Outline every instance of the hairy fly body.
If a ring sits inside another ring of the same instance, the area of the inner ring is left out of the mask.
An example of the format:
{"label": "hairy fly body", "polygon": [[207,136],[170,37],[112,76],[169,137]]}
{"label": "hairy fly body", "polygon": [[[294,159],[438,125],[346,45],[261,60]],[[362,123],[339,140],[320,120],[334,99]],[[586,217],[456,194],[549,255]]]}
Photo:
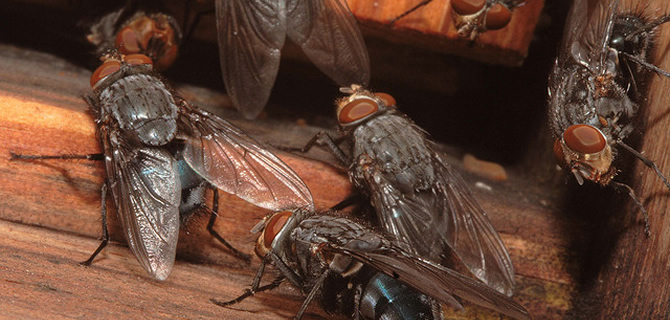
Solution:
{"label": "hairy fly body", "polygon": [[649,229],[647,212],[628,185],[612,180],[618,172],[615,163],[619,151],[626,150],[652,168],[670,189],[670,184],[654,163],[623,142],[636,128],[636,118],[640,108],[645,102],[644,81],[654,73],[670,78],[670,74],[649,62],[653,49],[655,29],[670,20],[668,15],[652,19],[643,14],[621,8],[618,0],[576,0],[568,17],[562,47],[549,80],[549,114],[550,124],[555,138],[554,151],[557,163],[572,173],[580,185],[586,180],[605,185],[610,185],[629,194],[644,214],[647,233]]}
{"label": "hairy fly body", "polygon": [[[253,231],[261,232],[256,247],[256,253],[264,259],[251,288],[238,298],[227,302],[212,301],[224,307],[237,303],[258,292],[274,288],[286,279],[303,292],[307,297],[295,318],[300,318],[313,299],[318,298],[326,311],[339,313],[357,319],[442,319],[441,313],[433,307],[431,300],[435,299],[458,309],[463,307],[452,295],[458,296],[471,302],[518,319],[530,319],[528,312],[521,306],[505,295],[479,282],[443,266],[422,258],[408,251],[406,244],[394,241],[362,224],[330,212],[318,214],[302,210],[276,212],[257,225]],[[280,276],[268,285],[259,286],[267,263],[274,264],[281,272]]]}
{"label": "hairy fly body", "polygon": [[313,63],[340,86],[348,86],[354,83],[368,84],[370,74],[369,57],[356,21],[344,1],[336,0],[265,1],[259,0],[216,0],[216,14],[219,42],[221,66],[224,82],[233,104],[248,118],[254,118],[261,112],[267,102],[278,71],[280,60],[280,51],[287,37],[300,46]]}
{"label": "hairy fly body", "polygon": [[446,162],[422,130],[396,108],[395,98],[385,93],[373,93],[357,85],[340,89],[350,95],[337,101],[337,116],[342,134],[339,140],[346,140],[351,149],[344,153],[328,135],[319,134],[307,144],[303,152],[316,143],[325,143],[348,169],[349,177],[358,190],[366,196],[375,209],[378,224],[389,237],[408,244],[409,251],[428,260],[445,265],[451,265],[454,253],[474,275],[488,285],[502,293],[511,296],[514,289],[514,272],[511,259],[499,235],[461,177]]}
{"label": "hairy fly body", "polygon": [[173,64],[177,57],[182,37],[181,29],[176,21],[171,15],[148,8],[140,8],[136,1],[129,1],[126,5],[101,17],[91,25],[86,39],[96,47],[97,54],[101,55],[111,49],[117,49],[120,53],[125,55],[139,53],[150,57],[156,70],[165,70]]}
{"label": "hairy fly body", "polygon": [[[151,58],[140,54],[122,55],[115,52],[106,56],[105,62],[90,76],[94,95],[86,99],[94,110],[105,157],[81,156],[89,159],[104,158],[106,169],[106,180],[103,186],[102,220],[103,224],[103,243],[84,264],[90,264],[108,241],[106,222],[105,202],[106,190],[111,191],[121,225],[130,248],[144,269],[158,280],[167,279],[174,262],[180,220],[195,209],[204,208],[205,191],[209,188],[214,190],[214,201],[208,231],[236,254],[245,257],[229,245],[213,230],[218,202],[217,188],[264,208],[272,210],[301,207],[313,208],[311,193],[301,179],[282,161],[231,124],[215,115],[199,109],[177,96],[152,70]],[[78,156],[37,156],[13,155],[20,159],[74,158]]]}

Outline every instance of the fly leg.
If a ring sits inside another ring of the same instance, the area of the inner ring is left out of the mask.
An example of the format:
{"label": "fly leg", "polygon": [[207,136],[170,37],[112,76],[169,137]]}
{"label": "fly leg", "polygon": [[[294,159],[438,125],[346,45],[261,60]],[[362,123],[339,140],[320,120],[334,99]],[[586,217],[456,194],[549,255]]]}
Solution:
{"label": "fly leg", "polygon": [[643,67],[647,69],[656,73],[661,76],[670,77],[670,72],[664,70],[658,67],[653,64],[646,61],[628,53],[624,52],[618,52],[622,55],[638,64]]}
{"label": "fly leg", "polygon": [[331,207],[330,210],[339,211],[350,206],[357,205],[366,202],[366,200],[364,196],[359,193],[355,193],[348,196],[337,204]]}
{"label": "fly leg", "polygon": [[109,237],[107,223],[106,203],[107,189],[107,184],[103,183],[101,190],[101,211],[102,233],[102,241],[99,246],[94,252],[87,260],[80,263],[80,265],[85,266],[90,266],[95,258],[106,246],[109,240]]}
{"label": "fly leg", "polygon": [[640,160],[648,167],[654,170],[657,175],[661,179],[668,189],[670,189],[670,183],[660,170],[656,164],[651,160],[621,141],[617,141],[616,143],[627,151],[634,155],[634,156]]}
{"label": "fly leg", "polygon": [[196,1],[189,0],[185,2],[184,11],[183,22],[182,24],[184,29],[184,33],[183,42],[190,40],[193,33],[195,29],[198,25],[200,23],[200,19],[204,16],[214,14],[215,10],[212,8],[199,11],[196,10],[194,17],[192,22],[188,21],[191,14],[191,6],[194,5],[193,2],[198,2]]}
{"label": "fly leg", "polygon": [[310,291],[306,297],[300,309],[294,318],[294,319],[298,320],[302,317],[308,306],[321,288],[325,280],[330,273],[330,269],[326,269],[319,277]]}
{"label": "fly leg", "polygon": [[[670,22],[670,15],[665,15],[650,22],[633,32],[627,35],[625,41],[632,41],[636,37],[644,33],[648,33],[652,32],[655,28],[663,24]],[[625,52],[619,51],[618,53],[623,55],[627,58],[633,61],[641,66],[662,76],[670,77],[670,72],[664,70],[650,63],[645,60]]]}
{"label": "fly leg", "polygon": [[650,229],[649,218],[648,213],[640,201],[635,194],[632,188],[626,184],[614,181],[609,182],[617,191],[621,191],[627,193],[629,196],[636,204],[640,209],[643,214],[645,225],[645,234],[650,237],[651,234]]}
{"label": "fly leg", "polygon": [[248,297],[253,296],[255,293],[273,289],[280,285],[284,281],[284,276],[280,276],[276,278],[273,282],[269,284],[264,286],[260,286],[260,282],[264,273],[265,266],[271,259],[271,254],[267,254],[263,259],[255,277],[252,283],[251,288],[247,289],[243,294],[236,298],[232,300],[226,301],[221,301],[214,299],[210,299],[211,302],[219,306],[226,307],[236,304],[241,302]]}
{"label": "fly leg", "polygon": [[242,252],[235,248],[226,241],[218,232],[213,229],[216,219],[218,215],[218,210],[219,200],[218,189],[212,187],[213,191],[213,202],[212,209],[209,221],[207,227],[207,231],[216,239],[233,253],[233,255],[243,260],[248,264],[249,264],[251,260],[251,256]]}
{"label": "fly leg", "polygon": [[396,17],[389,22],[389,23],[391,26],[397,21],[403,18],[413,12],[426,5],[431,2],[433,1],[431,0],[423,0],[423,1],[419,3],[413,7]]}
{"label": "fly leg", "polygon": [[[358,320],[361,319],[360,310],[360,305],[363,294],[363,291],[362,284],[358,284],[355,288],[354,299],[354,320]],[[440,318],[436,318],[434,319],[438,319]]]}
{"label": "fly leg", "polygon": [[[11,160],[23,160],[27,161],[34,160],[43,160],[58,159],[63,160],[76,159],[80,159],[96,161],[100,161],[104,160],[104,154],[92,154],[78,155],[74,154],[54,155],[29,155],[17,154],[13,152],[10,152]],[[107,244],[109,239],[107,224],[106,204],[107,184],[103,183],[101,190],[101,210],[102,232],[102,241],[98,248],[94,252],[87,260],[80,263],[80,265],[86,266],[90,266],[92,262]]]}
{"label": "fly leg", "polygon": [[52,155],[29,155],[17,154],[13,152],[10,152],[10,160],[41,160],[58,159],[62,160],[77,159],[82,159],[96,161],[100,161],[104,160],[104,154],[94,154],[78,155],[74,154]]}
{"label": "fly leg", "polygon": [[312,149],[316,145],[320,146],[324,146],[344,165],[349,165],[350,161],[348,156],[337,145],[344,140],[344,136],[333,139],[328,133],[324,131],[320,131],[311,139],[307,143],[303,148],[278,147],[278,149],[289,152],[306,153]]}

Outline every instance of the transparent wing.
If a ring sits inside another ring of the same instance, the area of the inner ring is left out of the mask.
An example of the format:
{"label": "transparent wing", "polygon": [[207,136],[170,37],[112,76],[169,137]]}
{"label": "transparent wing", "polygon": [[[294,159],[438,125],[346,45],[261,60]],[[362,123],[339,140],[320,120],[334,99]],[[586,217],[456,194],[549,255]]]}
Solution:
{"label": "transparent wing", "polygon": [[[416,253],[436,262],[441,262],[445,255],[446,246],[451,248],[473,274],[493,288],[509,296],[513,294],[514,282],[514,272],[512,262],[502,241],[485,214],[461,177],[436,154],[432,155],[432,168],[425,168],[434,179],[424,179],[429,185],[420,190],[408,190],[404,183],[397,179],[397,175],[378,172],[372,175],[378,181],[369,184],[375,189],[371,191],[371,198],[379,213],[379,217],[383,228],[389,233],[408,243]],[[371,170],[375,170],[376,166],[371,166]]]}
{"label": "transparent wing", "polygon": [[591,65],[595,68],[602,66],[606,60],[608,51],[607,48],[614,21],[613,17],[618,6],[618,0],[607,3],[603,1],[591,0],[575,0],[568,15],[560,57],[561,60],[570,59],[574,59],[581,63]]}
{"label": "transparent wing", "polygon": [[392,277],[409,285],[419,291],[449,305],[458,304],[451,295],[458,296],[478,305],[485,307],[518,319],[531,319],[530,315],[526,309],[508,297],[477,281],[464,276],[453,270],[394,248],[381,248],[372,252],[348,247],[340,247],[330,244],[329,249],[339,253],[347,254],[364,263],[371,266]]}
{"label": "transparent wing", "polygon": [[498,233],[490,222],[486,214],[461,177],[441,159],[439,155],[436,155],[436,162],[441,179],[436,189],[446,196],[442,198],[443,205],[451,214],[443,216],[450,221],[447,230],[452,230],[445,234],[448,243],[475,276],[497,290],[509,296],[513,295],[514,283],[514,268],[506,248]]}
{"label": "transparent wing", "polygon": [[365,87],[369,83],[370,73],[370,63],[367,50],[355,18],[350,11],[345,1],[337,0],[288,0],[288,25],[287,34],[291,40],[298,44],[317,67],[339,85],[348,87],[352,84],[359,84]]}
{"label": "transparent wing", "polygon": [[182,155],[190,167],[207,181],[226,192],[230,193],[261,207],[272,210],[282,210],[302,207],[313,208],[313,201],[310,191],[296,173],[275,155],[261,146],[233,125],[217,116],[183,103],[181,107],[180,124],[182,132],[186,132],[186,144]]}
{"label": "transparent wing", "polygon": [[276,77],[280,61],[280,52],[286,36],[286,12],[285,1],[269,0],[216,0],[216,16],[220,55],[221,68],[226,89],[234,105],[249,119],[256,117],[264,107],[268,99]]}
{"label": "transparent wing", "polygon": [[111,132],[106,128],[101,129],[106,156],[107,176],[117,209],[117,213],[131,250],[144,269],[158,280],[165,280],[171,272],[174,263],[179,230],[179,207],[181,195],[181,188],[176,160],[166,151],[160,148],[146,147],[129,148],[128,145],[116,131]]}

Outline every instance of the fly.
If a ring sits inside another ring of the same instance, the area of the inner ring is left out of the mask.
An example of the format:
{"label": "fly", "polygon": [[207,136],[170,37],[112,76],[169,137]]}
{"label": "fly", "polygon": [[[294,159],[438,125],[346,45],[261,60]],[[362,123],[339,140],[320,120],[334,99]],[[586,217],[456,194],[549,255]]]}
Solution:
{"label": "fly", "polygon": [[356,20],[347,7],[346,2],[338,0],[280,1],[247,0],[216,0],[216,15],[220,53],[221,68],[226,89],[234,105],[249,119],[256,117],[262,110],[267,102],[278,71],[280,60],[280,51],[287,36],[298,45],[318,68],[341,86],[348,86],[354,83],[368,84],[370,75],[369,57]]}
{"label": "fly", "polygon": [[[524,4],[525,0],[454,0],[450,1],[453,20],[459,36],[473,40],[477,38],[479,34],[486,32],[488,30],[498,30],[507,26],[511,20],[513,11]],[[424,0],[412,8],[392,20],[391,24],[414,11],[433,1],[431,0]]]}
{"label": "fly", "polygon": [[[303,210],[276,212],[258,224],[251,232],[261,232],[256,245],[256,252],[263,260],[250,289],[237,298],[227,302],[211,301],[222,306],[228,306],[239,302],[256,293],[277,287],[286,279],[305,294],[306,298],[295,318],[300,319],[313,299],[318,298],[327,312],[337,312],[356,319],[442,319],[442,315],[431,307],[429,296],[462,311],[462,305],[451,295],[456,295],[471,302],[518,319],[531,319],[526,309],[505,295],[473,279],[464,276],[455,271],[417,256],[406,249],[406,245],[390,239],[366,226],[332,212],[314,213]],[[265,267],[269,263],[281,270],[281,275],[268,285],[260,286]]]}
{"label": "fly", "polygon": [[122,54],[126,55],[138,53],[151,57],[155,70],[165,70],[173,64],[177,57],[182,37],[181,29],[176,21],[171,15],[160,12],[150,12],[140,9],[133,1],[129,1],[125,6],[101,17],[91,25],[87,39],[91,44],[96,45],[98,56],[115,47]]}
{"label": "fly", "polygon": [[102,212],[103,240],[98,248],[84,264],[88,266],[108,242],[105,205],[107,190],[110,190],[129,247],[145,270],[158,280],[167,279],[174,262],[180,222],[196,209],[205,209],[205,190],[214,190],[214,201],[207,230],[239,257],[250,259],[229,245],[213,228],[218,208],[218,188],[261,207],[273,210],[300,207],[313,208],[313,202],[311,194],[304,182],[282,161],[227,121],[194,106],[178,96],[152,71],[151,58],[141,54],[123,55],[114,52],[105,56],[104,63],[91,75],[91,85],[95,94],[86,98],[96,115],[96,122],[104,154],[75,156],[32,156],[11,154],[13,159],[66,159],[71,158],[104,159],[106,167],[106,180],[102,188]]}
{"label": "fly", "polygon": [[549,79],[549,113],[550,125],[555,137],[554,152],[557,162],[574,176],[580,185],[587,179],[603,186],[609,185],[628,194],[644,214],[645,232],[649,234],[648,213],[629,185],[613,180],[617,172],[614,162],[620,149],[628,152],[654,170],[669,189],[670,184],[655,163],[623,142],[635,128],[635,118],[645,98],[640,85],[651,72],[670,78],[670,73],[655,66],[648,61],[653,50],[653,33],[656,27],[670,21],[670,14],[652,20],[641,14],[619,10],[619,1],[576,0],[568,17],[561,51]]}
{"label": "fly", "polygon": [[319,134],[310,141],[301,152],[305,152],[316,143],[326,144],[342,163],[347,166],[350,179],[360,192],[367,196],[375,209],[379,225],[391,237],[409,245],[409,252],[441,264],[449,265],[452,251],[477,278],[502,293],[511,296],[514,288],[514,272],[512,262],[502,240],[464,181],[435,149],[434,143],[427,139],[424,131],[396,108],[396,101],[391,95],[384,93],[373,93],[354,84],[349,88],[341,88],[342,92],[350,94],[337,102],[337,117],[342,135],[337,141],[347,140],[352,148],[346,153],[326,134]]}

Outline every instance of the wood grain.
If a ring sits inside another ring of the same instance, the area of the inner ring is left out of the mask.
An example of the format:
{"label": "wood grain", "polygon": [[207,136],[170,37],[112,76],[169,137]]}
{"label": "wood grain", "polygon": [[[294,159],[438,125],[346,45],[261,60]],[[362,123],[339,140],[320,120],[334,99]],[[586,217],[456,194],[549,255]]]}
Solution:
{"label": "wood grain", "polygon": [[[499,64],[509,66],[520,66],[527,56],[529,47],[544,6],[544,0],[527,0],[526,4],[515,9],[511,23],[504,28],[485,32],[475,42],[459,37],[452,19],[450,0],[435,0],[392,24],[392,20],[423,1],[421,0],[345,0],[351,11],[360,21],[364,35],[403,45],[416,46],[438,52],[452,54],[492,64]],[[217,44],[215,21],[213,15],[203,16],[194,34],[196,38]],[[169,7],[178,16],[184,8],[184,4],[175,2]],[[298,57],[302,55],[288,51],[283,54],[291,57]],[[201,5],[201,10],[206,10],[206,6]]]}
{"label": "wood grain", "polygon": [[417,5],[421,0],[347,0],[351,10],[363,25],[366,33],[383,38],[389,41],[427,48],[441,52],[457,55],[492,64],[500,64],[510,66],[518,66],[522,64],[526,56],[544,5],[544,0],[527,0],[526,4],[514,10],[513,17],[509,25],[499,30],[491,30],[481,34],[475,42],[459,37],[453,21],[450,0],[434,0],[391,25],[390,21]]}
{"label": "wood grain", "polygon": [[[611,245],[610,254],[600,271],[592,282],[587,284],[576,313],[585,315],[590,318],[607,319],[667,319],[670,315],[670,281],[668,275],[670,268],[670,214],[670,193],[668,189],[654,172],[635,158],[629,167],[619,168],[623,171],[632,170],[635,191],[649,213],[651,236],[647,237],[640,229],[641,213],[630,203],[623,207],[624,214],[618,216],[619,221],[603,228],[618,228],[612,231],[616,236],[610,236],[610,243],[602,246],[604,250]],[[646,124],[642,141],[637,149],[654,162],[666,176],[670,175],[670,153],[668,153],[670,120],[669,97],[670,79],[656,75],[651,75],[647,100],[642,106],[641,116]],[[670,70],[670,26],[662,25],[657,34],[654,64],[666,70]],[[662,1],[648,1],[647,13],[657,16],[670,11],[670,4]],[[640,3],[629,1],[622,1],[621,6],[625,8],[638,8]],[[598,300],[608,303],[591,303]]]}
{"label": "wood grain", "polygon": [[[205,231],[206,217],[196,217],[183,229],[179,240],[178,261],[170,278],[165,282],[156,282],[145,273],[125,246],[121,231],[110,210],[110,233],[114,241],[89,268],[78,267],[77,262],[85,260],[97,246],[100,233],[100,186],[105,173],[101,163],[86,161],[9,161],[9,152],[28,154],[83,154],[100,152],[94,124],[80,95],[89,93],[88,72],[52,56],[3,45],[0,49],[0,102],[4,106],[0,118],[0,206],[0,290],[1,318],[62,318],[66,317],[125,318],[203,318],[274,319],[291,317],[299,308],[302,297],[288,285],[271,292],[259,294],[230,309],[220,308],[209,303],[209,298],[230,299],[238,295],[250,284],[259,260],[247,265],[229,255]],[[560,194],[554,186],[545,185],[512,169],[506,182],[483,181],[492,191],[472,187],[507,245],[516,267],[518,284],[515,298],[539,318],[560,318],[570,309],[576,285],[574,270],[575,257],[569,247],[576,225],[561,214]],[[318,208],[327,208],[344,198],[352,189],[343,170],[323,163],[334,159],[321,151],[304,156],[277,153],[301,175],[313,192]],[[248,232],[267,212],[232,196],[224,195],[220,202],[220,217],[215,228],[235,246],[245,252],[252,253],[255,236]],[[233,112],[215,109],[216,113],[226,113],[232,121],[262,141],[278,145],[302,145],[321,129],[285,121],[263,120],[254,123],[236,119]],[[219,107],[227,104],[224,96],[201,88],[180,85],[182,94],[205,108]],[[465,314],[446,310],[448,318],[471,319],[498,319],[501,315],[467,304]],[[447,158],[461,172],[460,156]],[[465,178],[471,186],[482,179],[465,174]],[[307,311],[324,316],[315,303]]]}

